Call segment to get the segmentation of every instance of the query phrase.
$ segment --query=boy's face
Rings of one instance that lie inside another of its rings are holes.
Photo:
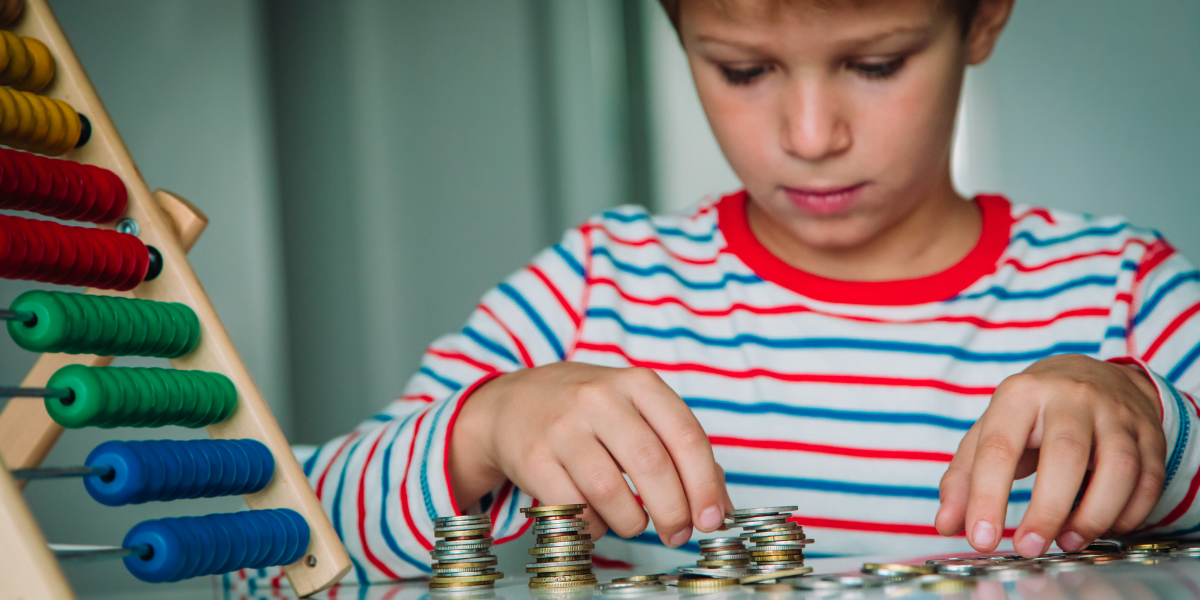
[[[953,195],[949,167],[953,127],[968,51],[957,15],[932,0],[841,1],[819,9],[804,1],[738,0],[682,0],[680,30],[699,96],[720,146],[757,207],[798,242],[817,249],[849,249],[867,243],[935,197]]]

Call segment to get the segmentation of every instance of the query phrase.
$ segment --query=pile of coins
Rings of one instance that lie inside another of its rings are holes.
[[[738,578],[747,574],[750,558],[743,541],[740,537],[701,539],[699,543],[702,556],[695,567],[681,567],[676,570],[680,574],[700,575],[710,577]]]
[[[578,517],[588,508],[586,504],[541,506],[521,509],[526,516],[535,520],[533,529],[537,539],[535,547],[527,551],[537,560],[527,565],[526,571],[536,575],[529,580],[529,589],[560,590],[593,586],[598,582],[592,570],[591,553],[595,546],[589,534],[581,533],[589,527],[589,523]]]
[[[804,547],[814,541],[805,537],[803,528],[796,523],[788,520],[792,513],[799,508],[795,506],[783,506],[764,508],[734,510],[726,516],[732,521],[731,526],[744,528],[741,538],[748,540],[752,544],[748,550],[749,557],[752,562],[747,571],[752,574],[766,574],[797,569],[804,567]]]
[[[492,524],[489,516],[484,515],[435,518],[434,536],[437,540],[430,554],[434,561],[429,586],[431,590],[476,590],[493,588],[495,581],[503,578],[503,574],[496,571],[497,559],[491,552],[494,539],[490,536]]]

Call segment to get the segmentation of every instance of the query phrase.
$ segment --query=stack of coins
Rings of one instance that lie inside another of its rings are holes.
[[[435,518],[434,534],[437,541],[430,553],[434,561],[429,587],[433,590],[449,590],[458,589],[469,590],[492,589],[495,581],[503,578],[503,574],[494,570],[498,560],[491,552],[493,542],[490,517],[486,515]]]
[[[528,564],[526,571],[536,575],[530,579],[529,589],[560,590],[593,586],[598,582],[592,571],[591,553],[595,546],[589,534],[581,533],[589,527],[589,523],[578,517],[588,508],[586,504],[541,506],[521,509],[527,517],[535,519],[533,529],[537,539],[535,547],[527,551],[536,559],[535,563]]]
[[[740,577],[747,574],[750,558],[743,541],[740,537],[701,539],[699,543],[702,556],[695,567],[684,567],[679,569],[679,573],[686,574],[703,575],[713,577]]]
[[[764,574],[804,567],[803,548],[814,541],[805,537],[802,527],[796,523],[788,520],[791,513],[799,508],[795,506],[763,508],[735,510],[726,516],[732,520],[732,526],[740,527],[745,530],[740,536],[753,544],[747,551],[753,564],[748,569],[751,574]]]

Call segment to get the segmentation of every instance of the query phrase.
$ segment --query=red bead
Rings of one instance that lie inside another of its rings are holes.
[[[47,221],[40,221],[0,215],[0,278],[24,279],[58,284],[124,290],[133,289],[145,279],[149,265],[149,251],[136,236],[98,228],[66,226]]]
[[[62,219],[101,223],[115,220],[126,211],[128,199],[125,183],[114,172],[96,166],[49,158],[26,152],[0,148],[0,208],[29,211]]]

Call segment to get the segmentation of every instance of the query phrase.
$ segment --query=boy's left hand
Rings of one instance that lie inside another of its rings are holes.
[[[1052,539],[1065,551],[1077,551],[1105,533],[1122,534],[1133,530],[1145,520],[1160,497],[1165,474],[1166,442],[1161,423],[1161,404],[1154,384],[1138,367],[1109,363],[1078,355],[1064,355],[1043,359],[998,385],[987,410],[966,434],[940,483],[940,506],[935,523],[941,535],[954,535],[966,529],[969,543],[979,552],[991,552],[1000,544],[1012,482],[1038,472],[1030,504],[1013,537],[1016,550],[1027,558],[1045,553]],[[1075,503],[1087,470],[1092,470],[1091,480],[1077,507]]]

